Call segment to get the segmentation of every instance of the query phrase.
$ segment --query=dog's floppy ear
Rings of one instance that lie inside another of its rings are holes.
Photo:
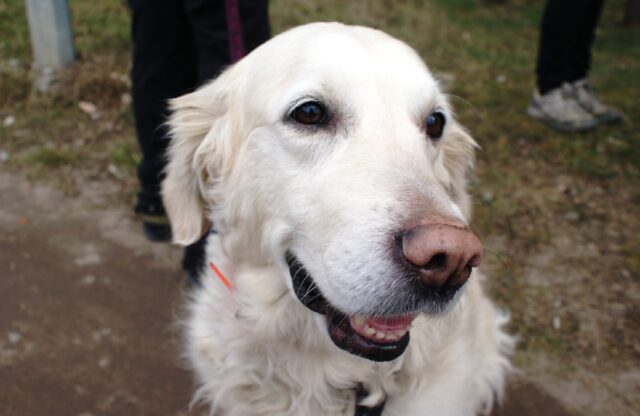
[[[475,157],[475,149],[479,147],[475,141],[463,127],[455,120],[450,127],[446,140],[443,140],[444,160],[444,165],[450,176],[451,182],[450,189],[456,202],[460,207],[466,218],[470,218],[471,212],[471,208],[470,199],[466,190],[467,178],[468,173],[474,165]]]
[[[193,92],[170,101],[171,115],[169,119],[171,142],[168,149],[166,175],[162,185],[163,201],[171,223],[173,239],[174,243],[185,245],[191,244],[199,239],[207,226],[206,214],[209,208],[205,194],[206,184],[215,184],[218,180],[224,163],[232,158],[233,136],[229,120],[229,87],[232,75],[228,70],[211,83]]]

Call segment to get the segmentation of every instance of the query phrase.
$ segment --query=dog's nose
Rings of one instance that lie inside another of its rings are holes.
[[[443,221],[433,223],[421,224],[413,227],[402,233],[401,238],[402,253],[405,258],[418,273],[423,283],[429,287],[437,289],[445,287],[458,287],[465,283],[470,276],[471,268],[476,267],[480,264],[483,254],[483,249],[478,237],[463,224],[457,221]]]

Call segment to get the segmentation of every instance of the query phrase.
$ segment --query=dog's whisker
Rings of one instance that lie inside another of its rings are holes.
[[[293,275],[294,278],[298,276],[299,273],[303,271],[303,267],[301,266],[299,266],[296,270]],[[307,279],[309,276],[307,275],[303,281]]]
[[[339,321],[337,325],[335,325],[333,332],[329,335],[334,335],[336,330],[344,323],[346,319],[349,319],[349,316],[345,315],[344,315],[340,321]],[[332,312],[332,316],[334,314],[333,310]],[[332,317],[333,319],[333,316]]]
[[[293,275],[293,277],[295,280],[300,272],[304,272],[305,274],[305,276],[302,281],[300,285],[300,286],[304,286],[310,277],[308,273],[307,275],[303,267],[300,265]]]
[[[320,292],[319,294],[318,294],[310,299],[306,300],[303,296],[302,300],[307,302],[310,303],[323,296],[322,295]]]
[[[316,282],[312,282],[307,291],[300,299],[301,301],[305,301],[306,297],[312,293],[317,287],[315,283]],[[317,295],[313,298],[315,299],[321,295]]]
[[[301,287],[303,287],[310,278],[311,277],[307,274],[304,278],[300,284]],[[294,276],[295,279],[297,276],[297,272]],[[311,283],[314,284],[314,282]]]
[[[472,103],[465,99],[461,97],[454,94],[450,94],[450,93],[446,95],[449,97],[454,98],[467,105],[473,110],[476,116],[480,116],[480,112]]]

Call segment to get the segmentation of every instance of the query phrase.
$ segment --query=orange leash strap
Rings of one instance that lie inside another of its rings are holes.
[[[226,286],[229,291],[233,292],[233,287],[230,282],[224,275],[215,265],[212,261],[209,264],[212,270],[223,284]]]

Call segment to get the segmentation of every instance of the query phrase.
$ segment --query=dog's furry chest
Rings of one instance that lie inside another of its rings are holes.
[[[374,396],[369,403],[376,403],[386,396],[384,416],[433,414],[444,415],[471,415],[491,404],[495,391],[501,389],[504,371],[509,367],[504,354],[512,341],[500,328],[504,320],[497,319],[496,311],[486,299],[479,296],[479,286],[473,285],[458,309],[443,321],[428,322],[424,318],[415,323],[409,348],[403,356],[389,363],[376,363],[353,356],[336,348],[322,331],[322,316],[306,311],[286,292],[254,284],[263,279],[262,272],[243,272],[243,282],[247,284],[232,295],[215,280],[207,278],[192,300],[190,317],[187,323],[187,358],[197,374],[200,387],[195,398],[207,402],[222,416],[319,415],[354,416],[357,385],[362,384]]]

